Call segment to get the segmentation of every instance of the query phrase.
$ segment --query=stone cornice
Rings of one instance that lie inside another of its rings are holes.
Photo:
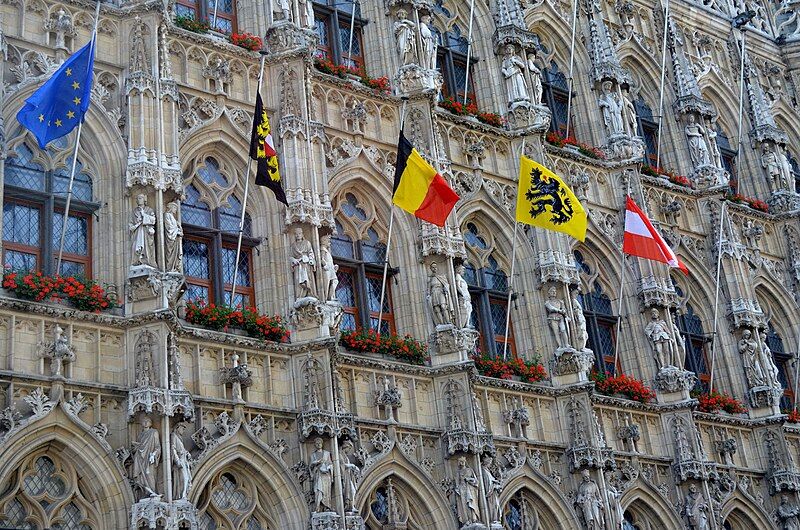
[[[739,427],[752,428],[763,427],[775,425],[780,425],[784,423],[785,415],[781,415],[759,419],[752,419],[744,417],[739,417],[696,411],[693,414],[696,421],[701,421]]]
[[[414,376],[433,377],[468,372],[472,370],[474,365],[471,361],[458,364],[435,368],[427,366],[413,365],[396,361],[374,357],[369,357],[340,350],[332,352],[332,357],[334,366],[338,366],[347,365],[369,369],[390,370]]]
[[[697,406],[697,400],[693,399],[672,404],[642,403],[627,399],[596,393],[591,396],[591,401],[595,404],[630,409],[657,414],[661,413],[692,409]]]

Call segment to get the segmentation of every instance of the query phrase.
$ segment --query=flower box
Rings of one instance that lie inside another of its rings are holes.
[[[46,276],[39,272],[5,270],[1,286],[17,298],[39,302],[48,301],[66,301],[78,310],[96,312],[112,309],[115,305],[114,300],[108,294],[103,287],[93,281],[79,279],[73,276]]]
[[[347,330],[342,332],[339,341],[342,346],[350,350],[362,353],[374,353],[391,356],[401,361],[417,365],[424,365],[428,359],[426,345],[414,339],[409,335],[401,336],[383,333],[379,337],[374,330]]]
[[[256,308],[252,307],[243,308],[218,305],[201,300],[197,302],[191,301],[186,304],[186,322],[216,331],[234,332],[239,330],[248,336],[262,340],[269,341],[284,342],[288,341],[289,333],[280,316],[271,316],[259,314]]]
[[[738,194],[729,194],[725,196],[726,200],[739,204],[746,205],[752,209],[766,213],[770,212],[769,211],[769,207],[767,203],[761,200],[754,198],[745,196],[737,193]]]
[[[209,32],[210,27],[208,23],[204,21],[199,21],[189,16],[175,16],[174,21],[175,25],[179,27],[198,34],[205,34]]]
[[[229,42],[239,47],[252,51],[260,51],[263,47],[263,42],[261,38],[255,35],[248,33],[233,33],[228,36]]]
[[[538,360],[530,361],[525,361],[518,357],[512,359],[506,360],[499,358],[492,358],[485,354],[477,355],[472,358],[479,373],[485,376],[508,380],[516,380],[528,383],[533,383],[541,381],[547,378],[547,373],[544,367]]]
[[[794,409],[790,411],[789,410],[788,415],[786,421],[790,423],[799,424],[800,424],[800,410],[796,409]]]
[[[377,91],[383,94],[389,94],[391,90],[391,86],[388,76],[376,78],[369,76],[363,68],[359,68],[348,66],[335,64],[330,60],[317,57],[314,60],[314,66],[318,71],[344,79],[348,79],[355,82],[358,82],[367,87]]]
[[[725,393],[714,391],[710,393],[697,393],[695,391],[692,395],[697,398],[699,403],[698,408],[699,411],[709,413],[718,413],[720,410],[730,414],[742,414],[746,412],[746,409],[742,402]]]
[[[609,372],[602,374],[598,372],[593,372],[590,377],[595,383],[595,387],[597,391],[603,394],[613,396],[621,396],[622,398],[644,403],[651,401],[656,397],[655,392],[644,384],[644,382],[628,375],[622,374],[617,376],[613,375]]]
[[[605,154],[599,149],[593,146],[578,141],[572,136],[566,138],[554,132],[548,132],[545,138],[547,142],[559,148],[566,149],[575,152],[592,159],[601,160],[605,160],[606,158]]]
[[[645,175],[657,178],[664,178],[673,184],[688,188],[693,189],[694,185],[688,177],[678,174],[673,171],[654,166],[647,164],[640,164],[640,172]]]
[[[491,126],[501,128],[505,126],[506,122],[504,118],[498,114],[489,112],[480,112],[476,104],[470,101],[466,105],[461,102],[445,97],[439,104],[439,106],[456,115],[474,118],[483,123]]]

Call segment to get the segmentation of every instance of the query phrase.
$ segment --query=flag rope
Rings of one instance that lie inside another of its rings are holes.
[[[573,6],[571,36],[570,50],[569,67],[567,114],[566,132],[565,137],[569,139],[571,119],[570,119],[573,83],[574,55],[578,9],[577,10],[578,0],[573,0]]]
[[[664,95],[665,91],[666,58],[667,52],[668,20],[669,22],[669,0],[665,0],[664,15],[664,22],[662,46],[659,98],[658,128],[657,133],[656,158],[656,167],[660,167],[661,141],[661,136],[663,120]]]
[[[79,123],[76,135],[76,141],[73,154],[65,207],[62,222],[58,256],[56,268],[56,275],[60,275],[66,233],[69,217],[74,180],[75,175],[83,122],[85,118],[85,112],[84,116]],[[96,4],[94,25],[92,35],[92,55],[96,54],[96,38],[99,19],[100,1]]]
[[[240,218],[237,244],[234,267],[234,271],[230,302],[231,307],[235,305],[235,293],[236,291],[243,234],[244,223],[246,214],[246,208],[248,199],[250,175],[252,163],[252,157],[248,157],[245,178],[245,187]],[[266,53],[261,50],[261,61],[256,94],[260,94],[261,83],[262,84]]]
[[[713,319],[710,370],[709,393],[713,392],[714,378],[714,374],[717,339],[718,308],[719,304],[720,281],[722,258],[722,243],[724,228],[724,218],[727,201],[723,200],[720,212],[720,217],[719,236],[717,246],[717,262],[715,280],[715,293]]]
[[[472,36],[473,30],[474,10],[475,0],[470,0],[470,11],[468,29],[467,46],[466,63],[464,87],[464,106],[468,105],[468,88],[470,68],[470,63],[472,47]]]
[[[381,333],[381,325],[383,314],[385,291],[388,269],[391,240],[393,230],[394,214],[394,204],[390,202],[390,214],[386,250],[384,257],[384,263],[381,287],[381,291],[379,305],[379,317],[376,325],[377,327],[376,332],[379,337]],[[402,101],[400,121],[400,130],[402,133],[403,129],[408,97],[403,97]]]
[[[503,360],[507,360],[507,353],[508,337],[510,325],[510,314],[513,290],[512,288],[515,274],[516,248],[518,225],[516,217],[514,217],[514,225],[512,241],[512,252],[510,278],[509,277],[508,292],[505,325],[504,331],[503,350],[502,356]],[[520,165],[525,152],[526,138],[524,135],[520,155]]]

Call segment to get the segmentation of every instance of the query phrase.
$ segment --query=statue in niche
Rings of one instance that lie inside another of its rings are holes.
[[[183,231],[178,218],[179,205],[175,200],[167,204],[163,219],[164,223],[165,253],[166,255],[165,266],[166,272],[182,272],[182,262],[183,256],[182,243]]]
[[[597,483],[591,478],[589,470],[585,469],[581,472],[581,481],[575,502],[579,505],[587,530],[605,530],[605,513],[604,503]]]
[[[766,342],[767,336],[766,332],[762,330],[759,335],[760,341],[760,352],[761,362],[765,370],[769,385],[777,389],[782,388],[779,378],[779,370],[775,364],[771,350]]]
[[[298,0],[299,2],[298,10],[301,21],[298,25],[307,29],[315,29],[315,20],[313,8],[313,0]]]
[[[336,295],[336,290],[339,282],[337,274],[339,266],[334,263],[331,247],[331,234],[324,234],[320,240],[320,263],[323,273],[323,282],[321,294],[325,301],[333,301],[337,300]]]
[[[478,505],[479,501],[479,482],[473,470],[467,465],[466,458],[462,456],[458,460],[458,466],[456,480],[455,491],[457,498],[457,511],[459,520],[462,524],[466,525],[478,522],[480,519],[480,514]]]
[[[765,169],[772,186],[772,190],[791,190],[791,183],[792,179],[790,166],[783,149],[779,146],[773,144],[765,143],[763,146],[763,153],[761,157],[761,166]]]
[[[687,525],[690,530],[709,530],[709,525],[708,521],[709,515],[709,506],[700,492],[696,484],[689,485],[689,493],[686,495],[684,505],[684,515]]]
[[[294,241],[291,245],[292,259],[292,267],[294,275],[295,292],[298,299],[315,296],[316,289],[314,277],[316,269],[316,262],[313,248],[311,243],[304,236],[303,229],[297,226],[294,230]]]
[[[169,332],[167,339],[168,371],[169,377],[169,386],[170,390],[176,390],[180,391],[184,390],[184,385],[181,373],[180,362],[179,358],[180,354],[174,332]]]
[[[287,22],[291,22],[291,6],[289,0],[277,0],[273,5],[273,13],[278,13],[281,15],[281,19]]]
[[[519,102],[530,100],[525,80],[524,73],[526,66],[524,61],[516,55],[514,46],[510,44],[506,46],[503,61],[501,67],[501,72],[506,82],[509,105]]]
[[[759,350],[759,346],[752,334],[751,330],[745,329],[738,344],[739,353],[742,355],[745,363],[745,368],[752,387],[759,386],[766,386],[768,382],[767,370],[763,363],[763,359]]]
[[[172,455],[172,464],[173,500],[186,500],[190,489],[192,480],[191,463],[191,455],[186,449],[183,442],[183,437],[187,425],[183,422],[179,422],[173,429],[170,439],[170,443]]]
[[[586,319],[584,315],[582,306],[579,298],[581,293],[580,288],[576,288],[571,293],[574,324],[574,330],[576,341],[574,346],[578,351],[585,349],[588,341],[588,332]]]
[[[468,285],[464,277],[466,270],[465,265],[461,264],[456,267],[455,274],[457,296],[458,312],[458,327],[464,328],[470,325],[473,307]]]
[[[312,454],[309,466],[309,472],[312,480],[314,497],[314,512],[333,511],[333,506],[331,496],[333,477],[333,466],[330,452],[324,449],[322,438],[317,437],[314,441],[315,450]]]
[[[782,525],[782,530],[800,530],[800,508],[795,501],[793,503],[785,493],[781,497],[780,503],[777,510],[777,516]]]
[[[542,83],[542,73],[540,68],[536,64],[536,50],[532,49],[529,54],[528,57],[527,67],[530,73],[531,85],[531,100],[534,105],[541,105],[542,103],[543,90]]]
[[[689,147],[689,152],[692,163],[695,168],[706,166],[711,164],[707,142],[706,131],[704,127],[698,123],[694,114],[687,114],[687,123],[685,127],[685,133]]]
[[[500,502],[500,496],[502,489],[500,478],[496,477],[492,468],[493,462],[493,458],[489,455],[485,455],[482,459],[482,477],[484,485],[484,491],[486,496],[490,522],[495,523],[501,521],[502,514]]]
[[[394,25],[394,32],[397,43],[397,48],[401,61],[402,66],[414,63],[416,60],[416,24],[407,18],[407,11],[401,8],[396,12],[397,20]]]
[[[625,114],[625,118],[629,135],[633,137],[638,135],[637,115],[635,105],[631,98],[629,93],[624,92],[622,98]]]
[[[680,367],[680,362],[675,350],[675,344],[672,339],[667,322],[661,318],[659,309],[655,308],[651,308],[651,320],[646,326],[644,331],[650,342],[653,349],[654,355],[658,370],[669,366]]]
[[[617,489],[613,484],[609,482],[606,487],[608,502],[610,509],[611,528],[614,530],[619,530],[623,529],[623,524],[625,523],[624,516],[624,511],[620,503],[623,492]]]
[[[568,316],[564,300],[557,298],[557,289],[552,285],[548,290],[548,297],[545,303],[545,307],[547,314],[548,324],[555,338],[557,349],[565,348],[569,347],[569,336],[567,324]]]
[[[65,362],[74,362],[76,357],[63,330],[59,324],[56,324],[53,334],[54,339],[52,344],[42,343],[39,345],[41,357],[50,359],[50,375],[56,377],[63,377],[63,367]]]
[[[141,420],[142,430],[134,446],[132,473],[132,478],[135,485],[151,497],[158,497],[159,495],[156,490],[157,478],[157,471],[161,456],[161,444],[158,430],[152,427],[152,420],[144,415]]]
[[[152,386],[154,377],[153,368],[153,349],[155,345],[155,336],[149,331],[145,330],[138,335],[135,350],[136,372],[136,385],[140,387]]]
[[[357,463],[353,442],[346,438],[342,443],[340,449],[340,458],[341,468],[340,472],[345,509],[348,513],[355,510],[354,505],[358,481],[361,475],[361,470]]]
[[[437,326],[451,324],[452,320],[453,306],[451,298],[450,287],[449,282],[443,274],[439,274],[438,269],[438,265],[435,261],[430,264],[430,273],[428,277],[428,294],[432,308],[434,324]]]
[[[792,169],[787,155],[788,151],[788,147],[784,145],[785,146],[778,146],[776,150],[777,157],[781,168],[781,182],[786,183],[781,188],[791,191],[794,189],[792,183],[794,180],[792,174]]]
[[[436,36],[431,29],[431,16],[425,13],[421,18],[419,25],[419,35],[422,49],[420,55],[420,66],[427,69],[432,70],[436,69],[436,58],[438,45],[438,41]]]
[[[706,134],[710,155],[713,165],[719,169],[723,169],[719,147],[716,139],[718,135],[716,131],[716,119],[708,119],[706,122]]]
[[[604,81],[601,88],[602,92],[598,102],[603,115],[603,120],[607,133],[610,137],[624,133],[624,126],[622,114],[623,110],[623,105],[618,94],[613,90],[615,85],[610,81]]]
[[[136,196],[136,206],[133,211],[129,225],[129,231],[131,235],[131,243],[132,253],[131,266],[143,265],[152,267],[156,267],[155,236],[156,216],[154,210],[147,205],[147,198],[143,193]]]

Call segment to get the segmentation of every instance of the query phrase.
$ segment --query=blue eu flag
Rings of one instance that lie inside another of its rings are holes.
[[[95,42],[94,37],[90,42],[67,59],[61,67],[35,92],[27,99],[17,115],[17,120],[36,137],[40,148],[44,149],[49,142],[67,134],[82,121],[90,103],[90,95],[93,77],[93,68],[95,52]]]

